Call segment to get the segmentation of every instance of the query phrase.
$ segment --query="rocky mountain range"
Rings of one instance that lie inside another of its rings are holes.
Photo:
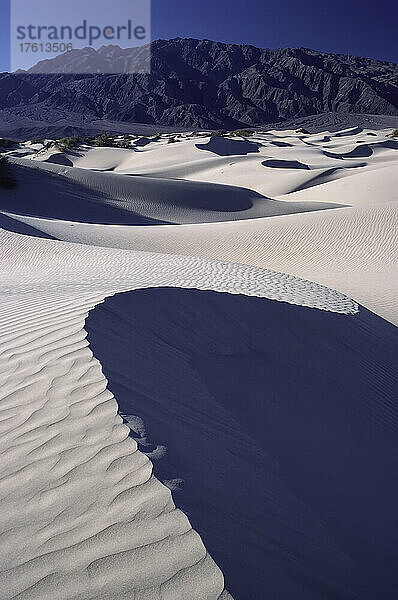
[[[117,122],[138,123],[179,128],[230,129],[282,122],[325,113],[353,113],[379,115],[398,115],[398,65],[373,59],[324,53],[304,48],[262,49],[247,45],[235,45],[202,40],[176,38],[171,40],[159,40],[151,44],[151,73],[135,73],[147,52],[140,49],[122,49],[117,46],[103,47],[97,51],[91,48],[75,50],[49,61],[43,61],[27,72],[5,73],[0,75],[0,119],[27,118],[42,121],[77,115],[87,121],[99,120]],[[79,71],[86,74],[76,74],[77,66]]]

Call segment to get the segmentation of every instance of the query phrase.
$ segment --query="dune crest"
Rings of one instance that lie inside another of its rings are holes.
[[[0,365],[3,375],[1,410],[2,511],[3,536],[0,586],[4,600],[15,598],[37,600],[54,595],[61,600],[124,598],[128,592],[137,600],[189,598],[193,600],[216,600],[224,591],[224,578],[186,516],[175,508],[170,490],[152,476],[152,462],[140,452],[119,415],[117,402],[108,389],[100,365],[88,347],[84,325],[88,312],[107,297],[117,292],[148,287],[176,286],[272,298],[276,300],[344,314],[357,314],[358,305],[343,295],[314,284],[261,269],[184,257],[163,256],[77,245],[0,231],[3,270],[0,286],[0,328],[1,344]]]

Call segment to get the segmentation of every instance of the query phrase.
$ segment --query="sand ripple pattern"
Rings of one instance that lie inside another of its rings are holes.
[[[80,294],[97,292],[104,297],[123,291],[153,287],[176,287],[205,290],[260,297],[345,314],[354,314],[359,311],[357,303],[341,293],[315,283],[266,269],[241,264],[196,258],[192,256],[166,255],[87,246],[24,236],[0,230],[0,245],[6,268],[2,280],[2,291],[9,295],[18,295],[33,291],[42,292],[44,287],[46,293],[64,291]]]
[[[0,505],[1,509],[1,598],[7,600],[13,598],[35,600],[53,597],[59,600],[121,598],[157,600],[183,598],[211,599],[219,597],[224,588],[223,576],[207,553],[199,536],[192,528],[187,517],[175,507],[169,490],[153,477],[151,461],[140,452],[119,415],[116,401],[109,391],[100,365],[88,347],[84,325],[87,313],[101,298],[78,298],[74,296],[49,294],[47,298],[35,292],[9,300],[1,312],[1,343],[0,366],[3,382],[0,405],[1,451]]]
[[[3,383],[0,398],[0,531],[0,587],[2,600],[41,600],[46,597],[61,600],[214,600],[231,598],[224,588],[223,575],[207,552],[199,535],[192,528],[187,516],[175,507],[170,490],[153,477],[151,461],[138,450],[119,414],[117,402],[109,390],[100,365],[88,346],[84,325],[88,312],[106,297],[121,291],[149,287],[176,286],[259,296],[336,312],[354,314],[359,309],[355,303],[343,295],[315,284],[256,268],[185,257],[175,257],[83,246],[1,232],[0,237],[3,271],[0,283],[0,368]]]
[[[35,151],[23,144],[12,158],[15,170],[22,169],[14,195],[2,193],[0,218],[5,226],[21,233],[46,234],[65,241],[139,251],[184,255],[244,264],[290,274],[338,290],[394,324],[398,324],[397,294],[398,290],[397,264],[398,224],[396,193],[398,182],[398,142],[392,130],[356,126],[340,131],[325,131],[311,134],[301,129],[278,131],[258,131],[248,138],[211,138],[184,134],[178,144],[168,144],[165,137],[157,138],[139,151],[116,148],[96,148],[85,146],[68,156],[74,168],[45,163],[57,150],[44,148]],[[223,184],[225,195],[217,196],[221,204],[210,193],[209,184]],[[116,204],[128,213],[124,221],[115,218]],[[82,206],[90,206],[96,217],[94,223],[88,220]],[[245,207],[241,193],[250,190],[251,208]],[[147,226],[135,226],[137,214],[146,219]],[[99,221],[99,210],[107,211],[111,219]],[[185,223],[177,225],[153,225],[153,219],[163,223]],[[167,179],[168,195],[159,194]],[[147,192],[143,201],[138,191],[143,189]],[[235,193],[224,189],[226,185],[235,187]],[[193,188],[185,187],[188,183],[202,186]],[[24,153],[29,153],[26,159],[17,158]]]

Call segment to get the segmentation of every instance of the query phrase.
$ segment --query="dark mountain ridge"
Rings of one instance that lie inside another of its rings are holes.
[[[89,120],[99,119],[120,122],[143,123],[163,126],[212,129],[222,127],[230,129],[274,123],[328,112],[369,114],[398,115],[398,65],[373,59],[325,53],[305,48],[261,49],[248,45],[237,45],[201,40],[176,38],[171,40],[159,40],[151,44],[151,73],[133,72],[143,70],[149,53],[146,48],[121,49],[117,46],[105,46],[97,51],[91,48],[69,52],[49,61],[43,61],[27,72],[5,73],[0,75],[0,110],[38,120],[46,120],[53,110],[64,114],[78,114]]]

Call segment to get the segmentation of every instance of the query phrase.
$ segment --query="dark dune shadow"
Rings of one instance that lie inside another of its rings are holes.
[[[289,143],[281,141],[271,141],[270,144],[271,144],[278,147],[292,147],[293,145]]]
[[[397,150],[398,148],[398,142],[394,140],[384,140],[386,141],[371,143],[373,144],[362,144],[358,146],[349,152],[345,153],[334,153],[326,151],[323,151],[324,155],[331,158],[343,159],[346,158],[366,158],[372,156],[375,150],[384,148],[388,149]]]
[[[20,222],[12,218],[7,215],[0,213],[0,228],[11,232],[29,236],[50,239],[56,239],[56,238],[33,227]]]
[[[63,153],[57,153],[52,155],[46,159],[43,160],[43,162],[47,163],[60,165],[73,167],[73,162]]]
[[[234,140],[222,137],[213,136],[207,144],[196,144],[196,148],[212,152],[220,156],[245,155],[258,152],[261,145],[260,143],[244,140]]]
[[[104,168],[94,168],[90,167],[90,171],[97,172],[114,172],[116,168],[116,166],[112,166],[114,167]]]
[[[314,177],[298,186],[288,193],[293,193],[302,190],[307,189],[321,185],[330,181],[332,175],[339,171],[345,171],[349,169],[353,169],[360,168],[366,166],[366,163],[360,163],[360,164],[344,166],[345,167],[337,167],[331,168],[316,175]]]
[[[116,295],[90,313],[86,327],[93,352],[100,361],[123,414],[137,415],[143,419],[153,448],[162,443],[167,447],[166,457],[154,463],[155,475],[162,480],[185,480],[173,493],[177,505],[185,511],[225,574],[227,588],[238,600],[258,600],[265,598],[284,600],[391,600],[398,581],[395,567],[397,558],[395,522],[397,501],[397,409],[394,403],[397,381],[396,363],[397,329],[363,308],[356,316],[342,315],[257,298],[177,289],[154,289]],[[131,432],[140,444],[141,434]],[[142,450],[148,449],[146,438]]]
[[[392,140],[385,140],[385,141],[374,144],[374,146],[380,147],[384,148],[397,150],[398,148],[398,141]]]
[[[270,159],[262,162],[263,166],[272,168],[293,169],[297,169],[310,170],[309,166],[299,161],[293,160]]]
[[[145,137],[142,137],[140,138],[134,142],[135,146],[138,147],[144,147],[149,144],[152,142],[150,141],[155,141]]]
[[[367,144],[363,144],[356,147],[352,150],[348,152],[344,153],[335,153],[327,151],[323,151],[324,155],[330,158],[338,159],[353,158],[365,158],[369,157],[373,155],[373,151],[371,147]]]
[[[149,218],[124,209],[121,204],[117,205],[112,198],[98,191],[94,191],[77,182],[69,180],[53,172],[44,170],[37,171],[35,165],[27,166],[12,162],[12,170],[18,186],[12,190],[0,190],[0,210],[16,214],[54,219],[101,224],[132,224],[136,225],[155,224],[165,224],[165,221]]]

